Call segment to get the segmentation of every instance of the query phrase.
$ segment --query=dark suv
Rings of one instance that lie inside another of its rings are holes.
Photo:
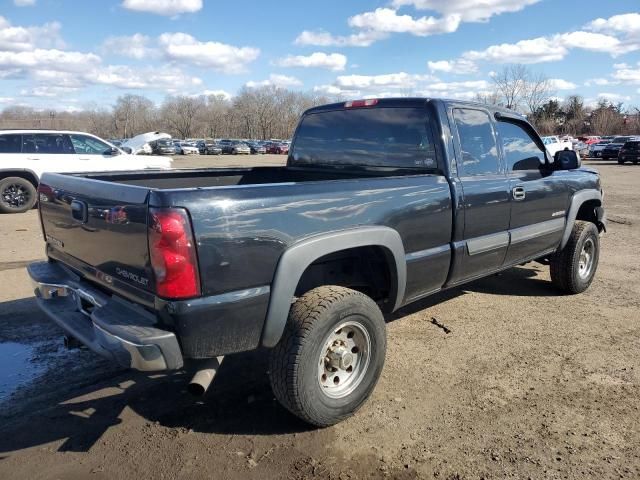
[[[640,138],[635,138],[637,139],[626,142],[620,150],[618,158],[618,163],[623,164],[628,161],[630,161],[634,164],[638,164],[640,160]]]

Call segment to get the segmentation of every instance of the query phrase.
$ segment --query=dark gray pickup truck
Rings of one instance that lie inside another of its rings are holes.
[[[581,293],[591,284],[599,260],[599,235],[605,228],[603,197],[598,172],[581,166],[575,152],[564,151],[551,158],[537,134],[524,117],[510,111],[472,103],[421,98],[354,101],[317,107],[304,112],[296,131],[286,166],[98,174],[44,174],[39,189],[39,207],[48,261],[28,266],[39,305],[66,332],[67,338],[123,365],[144,371],[181,369],[190,366],[196,371],[190,388],[204,394],[224,355],[265,347],[271,349],[270,377],[276,398],[294,414],[315,425],[326,426],[342,420],[359,408],[372,392],[383,367],[386,345],[384,315],[426,296],[531,260],[549,261],[552,281],[567,293]]]

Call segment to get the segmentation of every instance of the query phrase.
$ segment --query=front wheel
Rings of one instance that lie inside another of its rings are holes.
[[[619,159],[618,158],[617,163],[621,165],[625,163],[625,161],[621,159]]]
[[[8,177],[0,180],[0,213],[22,213],[28,211],[35,205],[37,198],[37,194],[35,186],[29,181],[20,177]]]
[[[596,225],[591,222],[576,220],[568,241],[563,250],[553,255],[550,262],[550,270],[552,282],[559,288],[567,293],[575,294],[584,292],[592,282],[596,272],[599,260],[599,233]]]
[[[271,353],[270,364],[270,380],[274,394],[281,404],[296,416],[313,425],[324,427],[340,422],[350,416],[363,405],[372,392],[379,378],[384,364],[386,348],[386,334],[384,318],[376,303],[364,294],[347,288],[335,286],[322,286],[307,292],[292,305],[283,336]]]

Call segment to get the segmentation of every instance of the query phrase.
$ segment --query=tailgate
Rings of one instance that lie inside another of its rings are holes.
[[[107,287],[144,303],[153,303],[153,286],[147,238],[148,198],[149,188],[95,180],[72,175],[44,174],[39,187],[39,207],[49,256],[74,268],[78,273]]]

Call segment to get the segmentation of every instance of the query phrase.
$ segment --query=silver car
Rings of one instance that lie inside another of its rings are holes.
[[[236,143],[232,146],[231,153],[235,155],[238,154],[245,154],[249,155],[251,152],[250,147],[244,143],[238,142],[240,143]]]

